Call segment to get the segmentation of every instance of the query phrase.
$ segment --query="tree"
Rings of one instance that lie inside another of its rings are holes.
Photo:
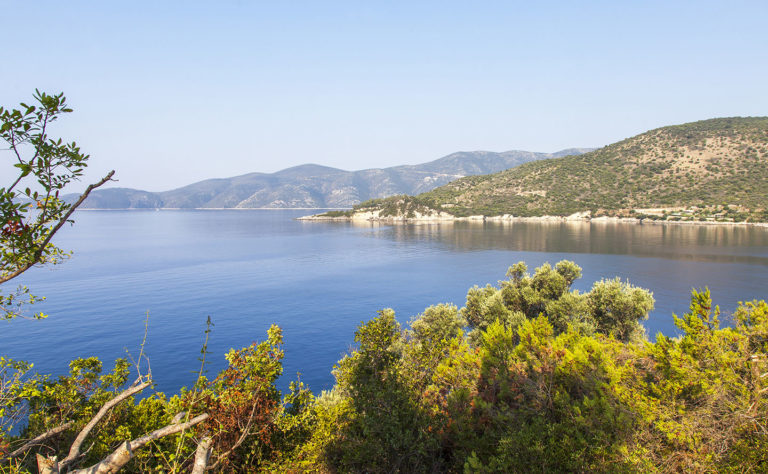
[[[17,277],[33,266],[59,263],[69,255],[50,241],[64,224],[72,221],[71,216],[93,190],[111,179],[115,171],[110,171],[104,178],[88,186],[75,202],[68,203],[61,199],[61,192],[73,181],[81,177],[89,159],[74,142],[67,143],[60,138],[51,138],[49,128],[60,116],[71,112],[62,93],[51,95],[36,90],[33,96],[36,104],[30,105],[21,102],[19,109],[6,109],[0,106],[0,136],[8,145],[7,149],[18,172],[16,178],[9,186],[0,188],[0,214],[2,218],[0,229],[0,285]],[[0,294],[1,319],[12,319],[20,315],[23,304],[32,304],[38,299],[23,285],[6,295]],[[41,312],[34,316],[39,318],[46,317]]]
[[[377,317],[360,326],[355,335],[359,347],[339,362],[335,373],[339,390],[350,401],[347,409],[337,411],[337,428],[334,436],[325,441],[323,457],[332,472],[438,472],[437,440],[428,434],[429,416],[418,404],[419,392],[422,387],[418,382],[418,375],[404,365],[404,354],[398,349],[404,344],[402,331],[392,309],[379,311]]]
[[[598,330],[607,334],[614,334],[618,340],[628,341],[634,337],[642,339],[644,330],[639,321],[647,318],[649,313],[654,308],[654,299],[651,292],[624,282],[621,282],[619,278],[608,280],[602,280],[594,284],[592,289],[587,295],[587,303],[596,322]]]
[[[466,326],[466,322],[459,314],[457,307],[451,304],[441,304],[428,307],[423,313],[411,323],[411,333],[416,341],[424,345],[435,346],[439,347],[455,337],[460,333],[462,328]]]
[[[60,193],[71,182],[81,176],[89,158],[74,142],[66,143],[60,138],[50,138],[50,127],[61,115],[72,112],[63,94],[51,95],[36,90],[33,97],[36,103],[32,105],[21,103],[19,109],[6,109],[0,106],[0,136],[9,146],[2,151],[8,152],[18,174],[9,186],[0,188],[0,284],[7,283],[35,265],[57,264],[69,255],[50,241],[66,222],[72,222],[71,217],[76,208],[85,200],[91,191],[111,179],[114,170],[98,182],[91,185],[71,204],[60,199]],[[40,380],[37,375],[29,375],[33,364],[1,357],[0,362],[0,441],[5,431],[24,418],[29,399]],[[22,305],[35,303],[39,298],[30,293],[28,288],[20,286],[16,290],[0,295],[0,319],[9,320],[22,315]],[[35,318],[46,317],[41,312]]]

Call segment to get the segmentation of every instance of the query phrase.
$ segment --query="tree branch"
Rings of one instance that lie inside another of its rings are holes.
[[[204,437],[199,443],[197,447],[193,468],[190,474],[202,474],[205,472],[211,453],[211,445],[212,441],[211,437]]]
[[[37,452],[36,458],[39,474],[59,474],[59,466],[56,460],[56,456],[50,457],[46,457]]]
[[[94,417],[90,420],[80,432],[74,441],[66,458],[61,461],[61,467],[66,466],[75,460],[80,455],[80,448],[88,435],[95,426],[107,413],[113,407],[129,397],[140,392],[151,385],[151,380],[141,383],[142,378],[138,378],[133,385],[116,396],[104,404]]]
[[[88,468],[72,471],[75,474],[103,474],[116,473],[131,460],[133,456],[133,452],[148,443],[155,440],[187,429],[208,419],[209,415],[205,413],[196,417],[185,423],[177,423],[166,426],[143,436],[132,441],[127,441],[111,454],[98,463]]]
[[[64,225],[77,208],[87,198],[91,191],[99,187],[111,179],[114,174],[114,169],[97,183],[89,185],[85,191],[51,230],[46,238],[41,244],[31,260],[7,275],[0,277],[0,284],[4,283],[18,276],[36,264],[37,264],[45,248],[58,230]]]
[[[6,458],[10,459],[19,456],[32,447],[51,437],[52,437],[64,431],[65,431],[73,425],[73,422],[68,422],[57,427],[53,428],[29,441],[17,449],[7,455]]]

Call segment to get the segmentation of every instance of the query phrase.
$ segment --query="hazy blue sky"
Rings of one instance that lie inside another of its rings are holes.
[[[92,157],[88,180],[115,167],[122,186],[161,191],[210,177],[225,177],[255,171],[270,172],[309,161],[350,170],[428,161],[461,149],[554,151],[568,147],[601,146],[659,126],[722,116],[768,116],[768,1],[453,2],[449,1],[360,2],[152,1],[112,2],[0,0],[4,58],[0,63],[0,104],[8,106],[30,98],[33,90],[64,91],[75,110],[55,131],[67,138],[76,139]]]

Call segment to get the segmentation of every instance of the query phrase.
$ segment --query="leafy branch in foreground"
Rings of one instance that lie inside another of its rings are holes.
[[[153,393],[137,402],[134,398],[153,385],[152,372],[118,358],[112,372],[101,376],[102,364],[96,357],[71,361],[69,375],[52,380],[47,377],[32,377],[23,383],[23,390],[7,391],[0,409],[9,408],[3,413],[15,414],[18,421],[26,420],[26,426],[14,437],[0,431],[0,472],[32,471],[36,467],[39,472],[111,473],[126,469],[133,472],[145,472],[160,469],[164,472],[203,472],[207,470],[235,470],[240,466],[257,467],[274,456],[289,430],[277,427],[277,419],[287,420],[291,415],[280,416],[285,411],[274,382],[282,373],[282,332],[276,325],[268,330],[267,340],[227,354],[228,365],[211,381],[199,372],[193,390],[181,389],[179,394],[168,398],[162,393]],[[19,385],[18,380],[29,367],[2,360],[12,370],[0,373],[0,382]],[[137,373],[135,380],[128,385],[132,367]],[[203,353],[205,354],[210,326],[209,321]],[[145,360],[143,345],[138,360]],[[294,395],[293,406],[299,407]]]
[[[0,188],[0,285],[17,277],[35,265],[58,264],[69,255],[50,241],[66,222],[72,223],[71,216],[93,190],[112,179],[113,170],[99,181],[88,186],[76,201],[70,204],[60,198],[61,191],[74,180],[81,178],[89,157],[73,142],[65,142],[60,138],[51,138],[50,126],[63,115],[72,112],[63,94],[50,95],[36,90],[34,96],[36,104],[30,105],[21,102],[19,110],[0,107],[0,136],[8,146],[4,151],[8,153],[17,171],[16,178],[9,186]],[[9,294],[0,296],[1,319],[12,319],[22,315],[21,307],[25,304],[32,304],[38,299],[24,286]],[[39,318],[46,316],[39,313],[35,316]]]

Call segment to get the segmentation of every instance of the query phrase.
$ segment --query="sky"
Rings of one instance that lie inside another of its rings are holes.
[[[51,133],[78,144],[92,156],[84,180],[71,188],[76,191],[115,168],[118,186],[161,192],[208,178],[274,171],[308,162],[350,170],[422,163],[461,150],[521,150],[551,152],[570,147],[600,147],[657,127],[717,117],[768,115],[768,3],[764,1],[506,1],[266,2],[241,0],[100,2],[96,1],[0,0],[4,53],[0,66],[0,105],[12,107],[31,100],[33,91],[64,92],[74,111],[59,122]],[[12,180],[11,156],[1,151],[0,182]]]

